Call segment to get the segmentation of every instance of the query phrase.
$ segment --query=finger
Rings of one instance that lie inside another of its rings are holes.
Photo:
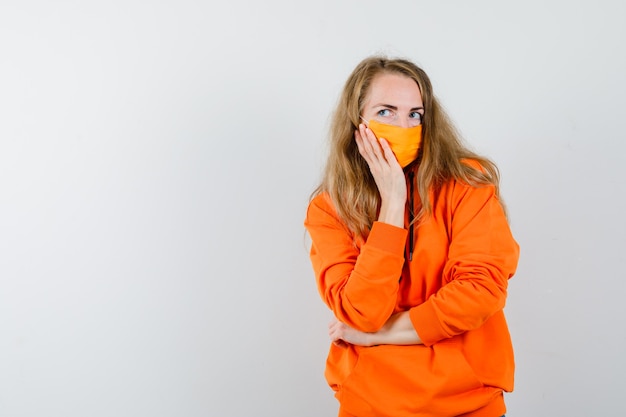
[[[371,157],[373,154],[372,144],[366,132],[364,124],[360,124],[358,129],[355,133],[358,137],[360,141],[363,152],[362,152],[364,157]]]
[[[336,340],[338,341],[333,341],[333,345],[334,344],[339,347],[344,348],[346,348],[348,346],[347,343],[342,340]]]
[[[370,170],[375,163],[372,158],[371,144],[367,143],[360,131],[356,129],[355,134],[355,139],[360,154],[365,160],[370,168]]]
[[[338,321],[333,321],[329,326],[328,333],[331,338],[339,338],[341,335],[342,328],[342,324]]]
[[[332,329],[334,330],[329,331],[329,336],[330,340],[334,342],[335,341],[340,340],[342,339],[341,335],[342,336],[340,332],[339,333],[336,329]]]
[[[398,161],[389,144],[386,139],[381,138],[380,141],[380,145],[384,155],[385,159],[390,166],[392,166],[396,165],[400,168],[400,165]]]
[[[329,336],[335,334],[336,332],[336,325],[335,323],[331,323],[329,326],[328,331]]]
[[[362,155],[366,160],[371,170],[376,171],[380,169],[381,156],[380,147],[375,136],[372,131],[367,128],[362,124],[359,127],[359,132],[362,142],[362,146],[363,150]]]
[[[384,160],[384,157],[380,143],[379,138],[378,139],[372,130],[365,126],[363,126],[363,133],[367,139],[371,149],[374,156],[377,160]]]
[[[345,341],[343,339],[343,335],[340,329],[335,328],[334,330],[329,332],[329,337],[332,343],[338,346],[342,346],[345,345]]]

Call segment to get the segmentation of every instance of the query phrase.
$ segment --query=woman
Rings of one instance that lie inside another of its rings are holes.
[[[433,94],[427,74],[408,60],[373,57],[363,60],[348,78],[333,118],[331,133],[331,149],[322,183],[314,193],[304,223],[312,239],[311,258],[321,296],[337,318],[328,329],[332,341],[325,374],[340,403],[339,416],[374,417],[442,416],[500,417],[506,412],[502,393],[512,391],[514,366],[512,345],[503,312],[508,282],[517,267],[519,248],[511,234],[499,195],[497,166],[464,147],[456,131]]]

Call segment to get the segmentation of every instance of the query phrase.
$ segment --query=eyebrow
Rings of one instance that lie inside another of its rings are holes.
[[[384,107],[397,111],[398,109],[397,107],[392,105],[381,103],[374,106],[372,107]],[[424,108],[422,107],[414,107],[409,110],[411,111],[424,110]]]

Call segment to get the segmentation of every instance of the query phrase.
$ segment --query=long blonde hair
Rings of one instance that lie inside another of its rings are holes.
[[[365,59],[359,63],[347,80],[332,119],[330,131],[330,150],[322,181],[311,197],[324,193],[328,194],[340,218],[355,237],[366,237],[378,215],[380,204],[380,194],[366,162],[359,152],[353,135],[358,126],[366,97],[373,79],[381,73],[401,74],[415,80],[421,93],[424,108],[422,144],[417,160],[406,168],[407,172],[417,172],[415,180],[422,207],[411,221],[420,220],[431,215],[433,209],[429,193],[437,194],[444,183],[452,179],[476,186],[493,184],[499,196],[499,173],[495,164],[488,159],[476,154],[463,145],[460,135],[433,94],[430,79],[422,69],[406,59],[390,59],[380,56],[373,56]],[[481,167],[477,168],[466,161],[474,161]]]

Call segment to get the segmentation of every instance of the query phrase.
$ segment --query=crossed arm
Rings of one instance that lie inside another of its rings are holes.
[[[402,228],[404,224],[404,213],[407,196],[407,191],[404,174],[388,144],[385,140],[378,140],[370,130],[361,124],[355,134],[355,139],[360,153],[368,164],[375,180],[381,196],[381,207],[378,221]],[[408,345],[421,344],[422,342],[414,328],[407,311],[392,315],[382,328],[375,332],[365,332],[357,330],[335,319],[329,325],[329,334],[331,341],[337,345],[342,346],[347,343],[364,346],[371,346],[383,344]]]
[[[381,194],[381,201],[388,201],[387,210],[381,210],[378,221],[374,223],[366,242],[358,249],[345,230],[327,198],[318,198],[310,206],[305,223],[312,237],[311,257],[322,297],[338,319],[329,325],[329,336],[334,343],[340,345],[347,343],[361,346],[430,344],[478,327],[504,306],[507,282],[515,270],[520,249],[513,238],[494,187],[474,187],[461,183],[451,183],[448,197],[456,208],[455,218],[449,220],[455,231],[455,239],[450,245],[442,278],[447,284],[426,301],[411,310],[414,326],[407,311],[388,317],[395,307],[398,289],[398,277],[404,261],[403,252],[406,233],[396,208],[404,205],[406,195],[399,192],[403,188],[398,184],[405,179],[385,165],[379,155],[375,162],[371,155],[375,142],[370,140],[369,152],[361,150],[367,147],[371,135],[366,132],[356,136],[359,152],[365,153]]]
[[[370,333],[357,330],[335,319],[329,325],[329,336],[332,342],[339,346],[345,346],[346,343],[363,346],[370,346],[386,344],[401,345],[408,345],[423,344],[410,319],[408,310],[393,315],[379,331]]]

